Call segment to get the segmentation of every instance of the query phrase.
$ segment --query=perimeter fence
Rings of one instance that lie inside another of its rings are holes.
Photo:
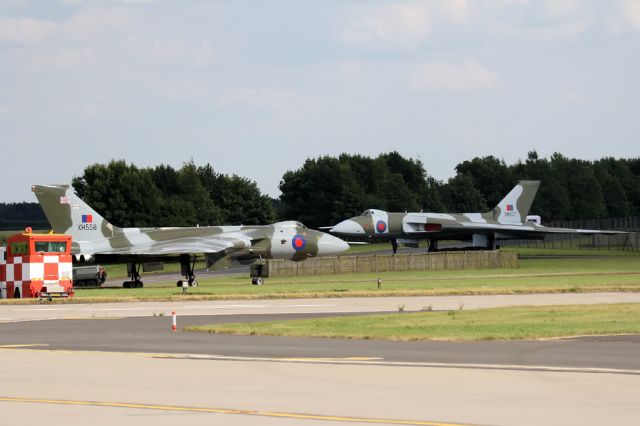
[[[549,235],[543,240],[500,240],[500,247],[561,249],[608,250],[631,250],[636,251],[640,250],[640,217],[622,217],[617,218],[583,219],[544,222],[544,226],[553,227],[590,230],[610,230],[627,232],[624,234],[607,235],[597,234],[591,235],[565,234]]]
[[[262,273],[266,277],[316,275],[353,273],[399,272],[406,271],[439,270],[486,269],[505,268],[517,268],[519,264],[517,253],[498,251],[457,251],[452,252],[415,253],[405,254],[343,256],[307,259],[303,262],[295,262],[284,259],[269,260],[263,267]]]

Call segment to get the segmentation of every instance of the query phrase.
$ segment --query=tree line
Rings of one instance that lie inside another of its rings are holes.
[[[49,227],[48,221],[38,203],[18,202],[20,203],[0,203],[0,230],[22,230],[29,226],[35,229],[44,229]]]
[[[188,226],[218,224],[263,224],[286,219],[298,220],[310,227],[329,226],[369,208],[393,211],[462,212],[487,211],[496,205],[521,178],[541,180],[541,185],[530,214],[538,214],[546,221],[553,220],[640,216],[640,158],[630,159],[605,158],[595,161],[567,158],[558,152],[545,159],[532,150],[525,159],[509,165],[495,156],[477,157],[460,163],[455,167],[456,175],[445,182],[431,177],[419,159],[406,158],[394,151],[374,157],[346,154],[309,159],[297,170],[286,171],[280,183],[281,197],[275,200],[261,192],[254,181],[235,175],[218,174],[211,165],[198,166],[191,161],[176,169],[168,165],[140,168],[121,160],[87,166],[82,175],[74,178],[72,184],[77,194],[116,226]],[[47,221],[37,203],[0,204],[0,229],[22,229],[24,224],[36,227]]]
[[[283,215],[299,218],[311,226],[331,225],[342,219],[355,215],[368,208],[376,208],[389,211],[462,212],[481,212],[490,210],[522,179],[540,180],[541,184],[530,214],[539,214],[544,221],[554,220],[636,216],[640,215],[640,158],[630,159],[605,158],[595,161],[572,159],[556,152],[548,158],[540,157],[536,151],[530,151],[525,159],[510,165],[494,156],[478,157],[460,163],[455,167],[456,175],[445,182],[430,177],[419,159],[403,158],[398,152],[383,154],[375,158],[344,154],[337,157],[328,156],[307,160],[300,169],[286,172],[280,185]]]
[[[122,161],[112,161],[107,164],[94,164],[84,169],[83,175],[73,179],[72,184],[77,194],[98,212],[115,225],[124,227],[135,226],[141,227],[162,226],[188,226],[222,224],[262,224],[271,222],[276,218],[271,198],[261,193],[256,183],[240,176],[217,173],[210,164],[199,166],[190,161],[177,170],[168,165],[161,165],[151,168],[140,168]]]

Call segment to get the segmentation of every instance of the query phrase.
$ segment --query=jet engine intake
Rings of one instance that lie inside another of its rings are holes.
[[[95,263],[95,257],[91,254],[87,254],[79,253],[73,255],[72,262],[75,265],[91,265]]]

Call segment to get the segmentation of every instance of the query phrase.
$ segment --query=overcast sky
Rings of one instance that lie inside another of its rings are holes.
[[[640,0],[367,1],[363,0],[217,1],[1,0],[0,11],[0,201],[35,201],[29,186],[36,183],[68,183],[89,164],[122,158],[142,167],[166,163],[177,168],[192,158],[197,165],[211,163],[218,172],[238,174],[256,181],[263,192],[276,197],[283,172],[299,168],[306,158],[345,152],[372,155],[393,150],[423,161],[428,173],[441,180],[453,176],[456,163],[476,156],[495,155],[512,164],[534,148],[545,157],[556,151],[572,157],[595,159],[605,156],[632,157],[640,156]]]

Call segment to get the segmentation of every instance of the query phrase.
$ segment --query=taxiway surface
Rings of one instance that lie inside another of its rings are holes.
[[[636,336],[591,337],[527,342],[397,342],[330,339],[302,339],[198,334],[170,331],[172,309],[179,311],[178,328],[191,324],[257,321],[327,315],[359,315],[366,312],[393,312],[402,304],[406,310],[418,310],[429,304],[435,309],[470,309],[488,306],[639,302],[639,295],[632,293],[602,293],[553,295],[244,301],[240,302],[198,302],[73,305],[0,305],[0,364],[0,412],[13,425],[41,424],[44,417],[51,424],[106,426],[200,424],[251,425],[339,425],[372,424],[432,425],[599,425],[603,424],[632,425],[640,423],[640,360],[640,338]]]

